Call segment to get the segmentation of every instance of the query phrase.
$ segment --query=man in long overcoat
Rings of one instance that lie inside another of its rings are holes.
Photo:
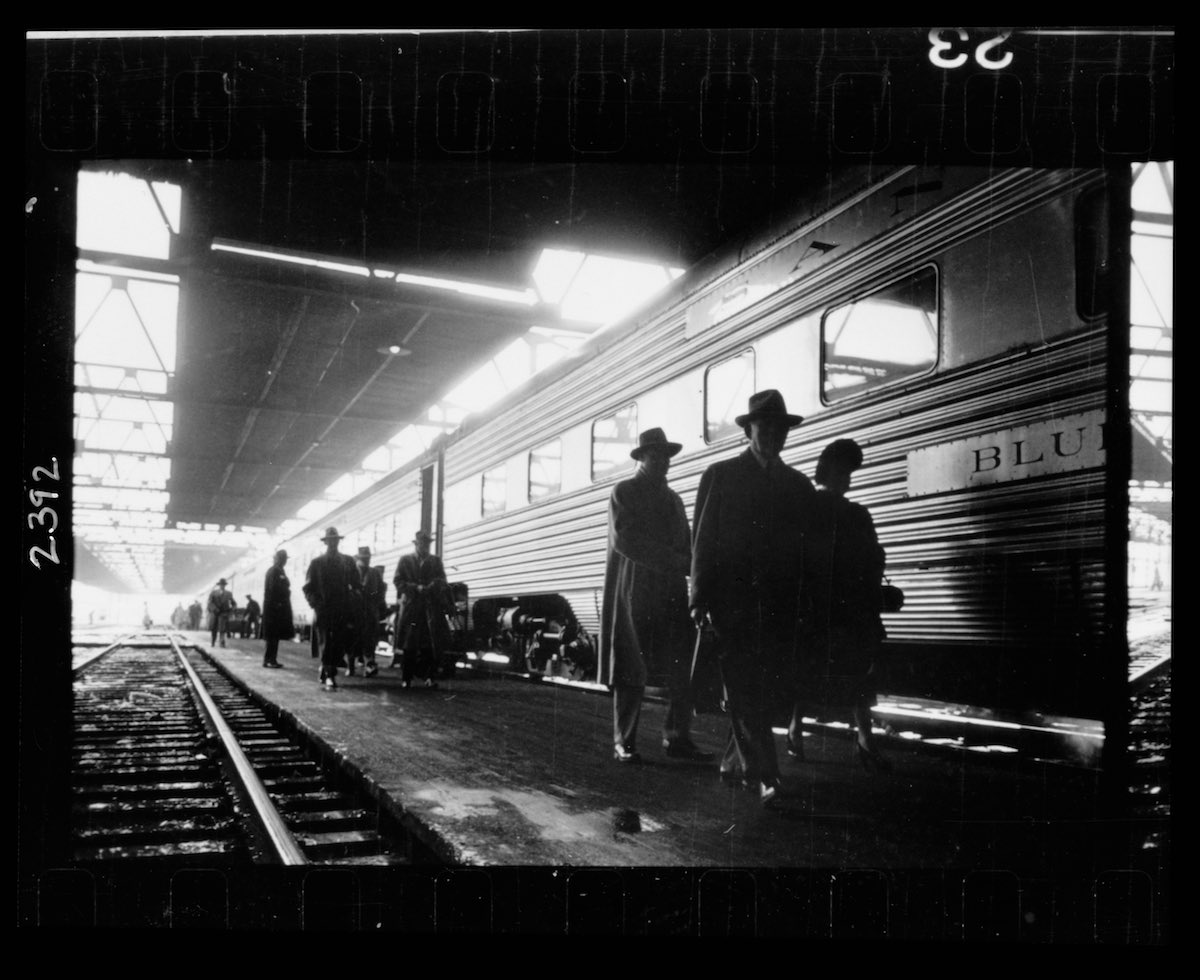
[[[426,688],[436,688],[437,649],[443,638],[444,614],[448,600],[448,586],[441,557],[430,553],[432,536],[424,530],[419,530],[414,537],[414,553],[400,557],[394,579],[398,600],[396,638],[396,649],[402,652],[402,686],[409,689],[414,675],[424,676]]]
[[[665,676],[670,700],[663,731],[663,746],[669,756],[709,762],[714,757],[695,746],[690,735],[692,708],[689,678],[690,622],[687,609],[687,577],[691,562],[690,532],[682,500],[666,483],[671,460],[682,445],[668,441],[661,427],[644,431],[630,456],[639,462],[636,475],[615,485],[610,498],[608,550],[603,600],[600,652],[603,678],[613,691],[614,758],[620,762],[639,762],[636,739],[645,686],[650,675]]]
[[[226,646],[229,613],[237,606],[231,592],[226,590],[227,580],[221,577],[214,589],[210,592],[207,602],[207,612],[209,619],[209,626],[211,633],[211,645],[215,647],[218,643],[222,647]]]
[[[263,667],[278,668],[282,666],[278,661],[278,646],[280,640],[291,640],[295,633],[290,593],[290,582],[284,569],[288,558],[286,550],[280,549],[275,553],[272,567],[267,570],[264,582],[264,594],[262,630],[265,643]]]
[[[314,612],[313,633],[314,650],[321,660],[320,683],[329,689],[336,689],[337,669],[344,656],[352,656],[357,637],[361,603],[359,578],[354,559],[338,552],[338,542],[343,539],[335,527],[329,527],[321,540],[326,543],[326,552],[313,559],[309,566],[303,591]]]
[[[736,458],[715,463],[702,476],[695,507],[690,610],[697,624],[709,618],[716,632],[732,730],[720,767],[723,779],[741,779],[750,788],[757,789],[764,804],[772,804],[778,791],[779,769],[771,726],[774,713],[785,710],[792,691],[798,636],[799,595],[806,514],[815,491],[808,478],[779,459],[789,430],[803,419],[788,413],[781,393],[768,389],[750,396],[748,412],[735,420],[749,436],[750,446]]]
[[[369,547],[363,546],[358,549],[356,564],[361,586],[361,605],[357,648],[350,662],[349,672],[353,676],[356,658],[364,663],[364,676],[370,677],[377,674],[376,651],[380,630],[380,622],[387,614],[386,585],[378,568],[371,566],[371,551]]]

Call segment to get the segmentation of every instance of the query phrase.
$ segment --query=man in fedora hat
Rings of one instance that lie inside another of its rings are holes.
[[[345,655],[353,655],[360,617],[360,581],[354,559],[338,552],[338,542],[343,539],[335,527],[329,527],[321,539],[326,545],[326,551],[312,560],[307,571],[303,592],[314,612],[313,633],[314,650],[321,660],[320,683],[328,689],[336,689],[337,668]]]
[[[803,419],[788,412],[782,395],[774,389],[751,395],[747,413],[736,418],[751,444],[740,456],[712,464],[702,476],[695,506],[690,605],[697,625],[709,618],[717,637],[732,729],[721,764],[721,776],[757,790],[764,805],[774,804],[778,790],[779,772],[771,719],[777,711],[785,712],[792,694],[804,533],[808,508],[816,492],[808,478],[784,463],[779,457],[790,429]]]
[[[362,662],[364,676],[369,677],[377,674],[376,651],[380,630],[380,622],[387,615],[386,588],[380,569],[371,566],[371,550],[367,545],[358,549],[356,563],[360,584],[361,605],[357,648],[353,651],[349,664],[349,674],[354,675],[356,659]]]
[[[395,645],[398,657],[402,654],[402,686],[409,689],[415,675],[423,676],[426,688],[437,688],[437,650],[445,630],[445,616],[448,588],[442,559],[429,551],[433,536],[422,528],[414,535],[414,552],[400,558],[394,578],[398,599]]]
[[[610,498],[608,551],[603,599],[600,651],[603,677],[613,690],[614,759],[624,763],[641,761],[635,743],[644,690],[651,673],[665,678],[671,702],[664,721],[663,744],[667,756],[709,762],[714,756],[697,748],[690,736],[692,709],[688,672],[689,628],[686,579],[691,563],[690,532],[682,500],[666,483],[671,460],[681,449],[681,444],[670,442],[660,427],[640,433],[638,444],[629,455],[639,463],[634,477],[615,484]]]
[[[210,592],[207,602],[207,611],[212,638],[211,645],[217,646],[219,637],[219,645],[225,648],[229,613],[235,608],[236,604],[232,594],[224,588],[228,584],[226,578],[221,578],[214,589]]]

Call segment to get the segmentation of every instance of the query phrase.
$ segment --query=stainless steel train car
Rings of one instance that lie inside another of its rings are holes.
[[[864,446],[865,461],[848,496],[870,508],[887,555],[887,575],[907,596],[902,611],[884,616],[888,635],[880,688],[893,694],[1087,717],[1103,716],[1105,649],[1113,640],[1112,589],[1125,587],[1111,544],[1125,532],[1114,471],[1130,454],[1113,425],[1112,347],[1127,330],[1120,301],[1121,224],[1112,217],[1128,208],[1128,184],[1106,171],[899,166],[839,171],[778,222],[690,269],[656,303],[590,339],[573,354],[327,518],[355,543],[369,543],[390,574],[417,526],[432,528],[452,578],[468,583],[475,639],[537,669],[595,678],[609,491],[634,465],[628,454],[640,431],[658,425],[683,446],[669,477],[691,514],[700,475],[712,462],[741,452],[745,437],[733,421],[754,391],[775,387],[804,421],[789,436],[783,459],[811,476],[824,445],[847,436]],[[292,545],[296,578],[319,545],[316,530]]]

